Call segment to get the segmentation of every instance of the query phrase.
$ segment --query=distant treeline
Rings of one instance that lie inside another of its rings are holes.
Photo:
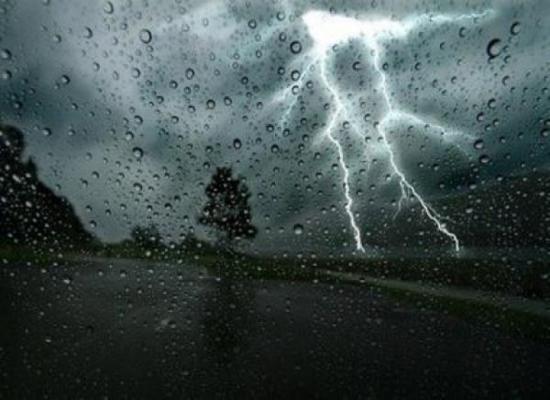
[[[224,255],[224,252],[219,248],[205,241],[199,240],[194,234],[190,233],[184,236],[181,241],[166,243],[162,241],[162,237],[158,229],[155,225],[150,225],[145,227],[139,226],[134,227],[131,232],[130,238],[116,243],[97,243],[92,246],[94,254],[107,257],[134,258],[146,258],[150,259],[176,261],[194,255]]]

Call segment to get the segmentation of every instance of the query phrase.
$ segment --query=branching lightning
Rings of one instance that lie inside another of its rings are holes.
[[[310,59],[296,84],[301,85],[313,66],[318,71],[322,82],[334,104],[322,134],[326,138],[334,145],[338,153],[339,165],[343,172],[343,186],[346,203],[345,208],[353,232],[357,251],[365,252],[361,236],[361,232],[353,212],[354,201],[350,190],[350,172],[345,160],[345,156],[342,145],[334,133],[337,122],[342,118],[349,122],[353,132],[362,138],[361,129],[348,117],[348,107],[344,96],[340,94],[338,87],[331,82],[326,66],[330,50],[333,45],[346,42],[352,39],[361,39],[372,54],[372,65],[378,76],[385,112],[376,127],[381,137],[384,149],[387,154],[393,175],[397,177],[401,191],[401,197],[398,204],[397,214],[401,209],[403,204],[410,196],[417,200],[426,216],[432,221],[440,233],[446,236],[453,244],[456,251],[460,251],[460,243],[458,237],[448,229],[441,216],[427,203],[408,178],[398,162],[394,147],[389,140],[387,127],[390,123],[407,121],[446,133],[448,137],[457,136],[466,136],[464,132],[449,129],[436,121],[429,121],[425,118],[411,113],[392,101],[386,74],[381,66],[382,40],[389,38],[404,38],[413,30],[424,24],[438,24],[451,23],[464,20],[475,20],[489,16],[493,11],[458,15],[445,14],[433,15],[426,14],[399,21],[382,18],[371,20],[361,20],[332,14],[322,11],[307,11],[302,18],[314,43],[313,47],[303,57]],[[299,96],[293,96],[282,117],[282,123],[286,125]],[[287,101],[292,92],[292,88],[287,88],[277,93],[273,100],[275,102]]]

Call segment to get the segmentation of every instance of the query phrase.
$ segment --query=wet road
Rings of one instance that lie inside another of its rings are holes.
[[[524,339],[482,323],[474,323],[402,303],[372,288],[330,284],[219,280],[194,267],[162,265],[130,261],[98,260],[44,268],[21,265],[0,266],[0,399],[78,399],[315,398],[359,399],[402,398],[442,398],[455,399],[478,398],[550,399],[550,344]]]

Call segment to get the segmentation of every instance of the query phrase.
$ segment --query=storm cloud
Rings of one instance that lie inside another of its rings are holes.
[[[343,192],[343,174],[335,147],[322,135],[334,100],[320,81],[318,65],[308,66],[307,52],[315,45],[301,17],[307,10],[321,10],[359,20],[383,18],[399,21],[419,15],[453,15],[491,10],[491,18],[420,24],[407,36],[382,42],[384,70],[395,105],[449,129],[442,130],[398,120],[389,131],[398,161],[421,195],[436,206],[494,184],[504,176],[519,176],[548,171],[550,37],[547,17],[550,7],[547,1],[471,1],[458,6],[452,1],[342,1],[337,8],[321,1],[165,1],[9,0],[1,4],[0,25],[0,120],[19,127],[26,133],[26,155],[36,161],[41,179],[72,202],[85,225],[103,240],[113,241],[126,237],[133,226],[157,223],[168,241],[192,231],[205,238],[212,234],[197,224],[197,216],[205,200],[204,189],[217,166],[232,166],[251,188],[255,224],[261,229],[253,247],[265,251],[315,251],[325,247],[351,252],[354,248]],[[330,48],[327,58],[332,79],[345,100],[350,121],[340,119],[334,132],[344,146],[354,210],[366,247],[380,235],[399,237],[399,221],[417,218],[417,202],[413,199],[402,204],[401,217],[394,220],[401,193],[376,129],[385,111],[371,52],[361,36]],[[296,84],[301,75],[308,75],[285,102],[274,101],[278,93]],[[439,210],[440,214],[454,217],[451,226],[460,227],[462,209]],[[437,237],[437,229],[421,218],[411,223]],[[351,134],[348,122],[358,125],[364,137]],[[282,119],[290,104],[294,104],[286,122]],[[298,237],[294,231],[297,224],[304,228]],[[300,51],[290,45],[299,41]]]

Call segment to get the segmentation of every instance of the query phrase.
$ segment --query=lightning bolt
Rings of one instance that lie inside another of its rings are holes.
[[[456,15],[446,14],[433,15],[425,14],[398,21],[382,18],[371,20],[362,20],[332,14],[322,11],[311,10],[302,15],[302,19],[307,27],[314,44],[310,50],[303,56],[310,59],[295,85],[301,86],[307,75],[314,66],[318,68],[321,81],[335,103],[321,136],[327,138],[336,148],[340,167],[343,172],[343,188],[346,201],[345,209],[353,232],[357,251],[365,252],[359,227],[353,213],[353,200],[350,188],[350,172],[345,160],[345,156],[342,145],[334,133],[336,123],[342,118],[349,122],[354,133],[362,138],[361,129],[347,115],[346,99],[340,93],[336,85],[330,81],[326,66],[331,47],[336,44],[359,38],[372,53],[373,57],[372,65],[379,77],[379,84],[386,112],[376,125],[377,131],[382,139],[383,148],[387,154],[393,175],[397,177],[401,193],[396,216],[402,208],[403,203],[411,197],[417,200],[428,219],[433,222],[439,232],[447,237],[453,244],[456,252],[460,252],[460,240],[446,225],[443,218],[428,204],[406,176],[405,172],[399,165],[395,151],[388,137],[387,125],[393,122],[408,121],[426,128],[431,128],[447,134],[448,137],[458,136],[463,137],[466,133],[450,129],[437,122],[409,112],[392,100],[387,77],[381,66],[382,41],[387,38],[404,38],[417,27],[428,23],[433,24],[455,23],[464,20],[476,20],[493,14],[492,10],[477,13]],[[297,94],[288,104],[281,120],[283,125],[287,124],[298,98]],[[287,88],[274,95],[273,103],[286,101],[292,93],[292,88]],[[368,158],[368,153],[365,147],[365,153]]]
[[[320,65],[321,70],[320,74],[324,84],[328,88],[332,95],[336,104],[335,109],[330,117],[330,121],[325,128],[323,136],[326,136],[334,145],[337,149],[338,153],[338,158],[340,166],[344,173],[344,180],[343,185],[346,202],[345,209],[350,221],[350,224],[354,233],[354,237],[356,244],[357,251],[365,252],[362,242],[361,236],[361,232],[354,217],[352,208],[353,206],[353,199],[350,192],[349,171],[345,163],[343,148],[340,142],[333,136],[333,128],[341,114],[345,114],[346,109],[333,85],[330,84],[326,72],[326,58],[324,58]]]
[[[436,226],[439,231],[451,239],[457,252],[460,250],[460,243],[458,237],[453,233],[441,222],[441,218],[424,200],[414,187],[408,180],[405,174],[400,168],[396,161],[395,154],[388,139],[388,136],[385,127],[387,121],[391,121],[395,112],[388,92],[388,88],[386,76],[380,66],[380,52],[378,46],[374,46],[374,67],[380,76],[380,84],[387,109],[386,115],[382,119],[376,127],[381,136],[389,156],[389,161],[392,167],[394,174],[398,176],[402,195],[400,204],[407,199],[409,193],[413,195],[419,203],[427,216]]]

